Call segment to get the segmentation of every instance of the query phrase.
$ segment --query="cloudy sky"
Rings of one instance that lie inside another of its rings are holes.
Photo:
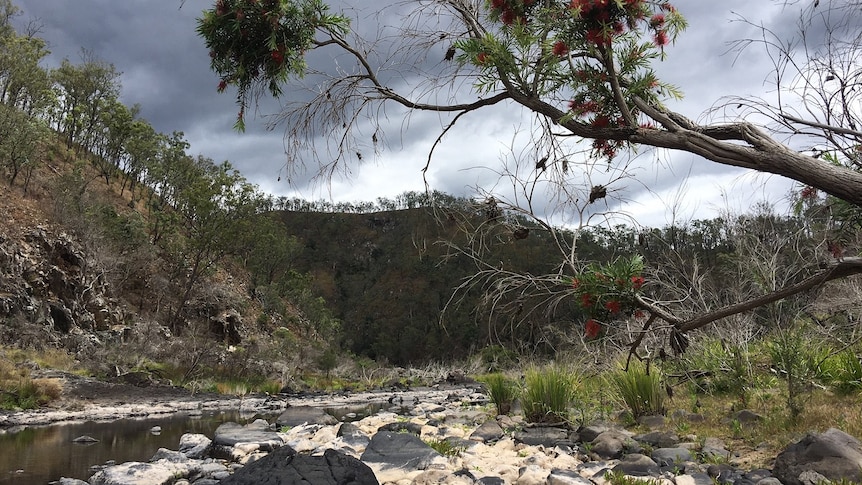
[[[12,0],[24,13],[16,22],[19,26],[35,20],[51,51],[45,67],[56,67],[64,57],[75,63],[82,61],[82,48],[121,71],[122,101],[128,105],[140,103],[143,116],[160,132],[183,131],[191,144],[191,154],[202,154],[217,161],[229,160],[263,190],[278,195],[356,202],[394,196],[408,190],[424,191],[426,178],[430,188],[458,195],[472,195],[477,184],[486,190],[505,191],[510,184],[485,167],[496,166],[518,157],[510,152],[513,138],[522,144],[525,134],[512,138],[519,126],[524,128],[522,113],[512,106],[499,107],[469,116],[444,138],[433,159],[425,180],[421,171],[435,138],[440,134],[441,122],[436,116],[414,115],[405,125],[403,112],[388,111],[392,124],[385,134],[386,147],[376,155],[366,151],[363,164],[350,167],[350,177],[337,177],[325,184],[309,182],[312,173],[289,177],[285,167],[285,126],[266,131],[262,116],[247,119],[247,132],[240,134],[232,130],[237,110],[232,92],[217,94],[218,77],[210,70],[207,49],[195,33],[196,19],[212,2],[200,0]],[[792,33],[799,10],[771,0],[726,0],[719,2],[696,0],[678,0],[675,4],[691,24],[675,45],[668,48],[668,59],[657,67],[663,80],[681,87],[685,100],[671,103],[671,108],[697,120],[725,95],[769,96],[768,78],[773,66],[760,47],[754,46],[740,53],[730,52],[730,42],[761,36],[755,27],[733,19],[744,18],[778,32]],[[740,211],[765,198],[779,204],[793,185],[777,177],[759,176],[709,162],[689,154],[658,154],[659,165],[653,157],[644,157],[633,178],[618,186],[615,193],[627,201],[623,209],[641,224],[654,226],[668,223],[675,209],[677,217],[713,217],[726,208]],[[381,30],[378,20],[362,9],[348,10],[358,18],[354,25],[367,33]],[[259,115],[278,113],[280,104],[266,99],[258,107]],[[389,6],[389,2],[357,0],[357,5]],[[399,22],[397,17],[388,16],[383,23]]]

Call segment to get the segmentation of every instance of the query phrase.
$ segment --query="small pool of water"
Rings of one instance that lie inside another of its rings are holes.
[[[31,427],[15,432],[0,432],[0,485],[43,485],[64,477],[86,480],[96,472],[91,467],[101,465],[110,460],[119,463],[134,461],[147,462],[160,447],[177,451],[181,435],[188,433],[200,433],[212,438],[217,427],[226,422],[248,423],[258,418],[264,418],[273,424],[280,413],[269,415],[250,415],[233,411],[190,416],[180,413],[169,417],[138,419],[125,419],[109,422],[90,422]],[[406,409],[387,403],[370,403],[362,406],[327,408],[323,410],[344,422],[356,421],[384,410],[403,413]],[[94,437],[99,442],[80,444],[72,441],[83,435]],[[155,425],[162,428],[158,434],[150,432]]]
[[[237,412],[221,412],[194,416],[179,414],[164,418],[126,419],[110,422],[91,422],[52,425],[41,427],[29,427],[17,432],[0,434],[0,484],[44,485],[64,477],[86,480],[96,472],[90,468],[112,459],[117,463],[132,461],[148,461],[160,447],[175,450],[183,433],[200,433],[212,437],[215,430],[220,424],[229,421],[244,423],[254,419],[246,414],[242,416]],[[78,444],[71,440],[84,435],[100,440],[94,443]],[[157,434],[150,432],[156,425],[163,429]]]

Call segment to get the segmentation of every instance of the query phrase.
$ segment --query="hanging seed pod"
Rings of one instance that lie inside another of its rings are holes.
[[[601,185],[597,185],[592,187],[589,195],[589,203],[592,203],[599,199],[604,198],[607,194],[607,190],[605,186]]]

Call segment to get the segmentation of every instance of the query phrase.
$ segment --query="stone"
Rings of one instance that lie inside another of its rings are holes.
[[[549,475],[549,471],[538,465],[530,465],[523,467],[519,470],[519,476],[517,482],[518,485],[544,485],[547,483],[547,479]]]
[[[256,485],[260,484],[273,485],[311,484],[318,485],[380,485],[371,469],[359,460],[332,449],[326,450],[322,456],[299,455],[289,447],[284,446],[253,462],[236,471],[233,475],[221,480],[220,485]]]
[[[150,460],[150,462],[164,461],[179,464],[188,462],[188,457],[184,454],[178,451],[175,451],[164,448],[159,448]]]
[[[763,416],[751,410],[744,409],[737,412],[733,417],[742,424],[746,424],[763,421]]]
[[[547,485],[593,485],[593,482],[583,477],[577,472],[572,470],[558,469],[552,469],[547,479]]]
[[[201,459],[206,457],[212,444],[212,440],[205,435],[196,433],[186,433],[181,436],[179,443],[179,452],[184,454],[187,458],[194,459]]]
[[[764,478],[756,482],[756,485],[783,485],[781,481],[774,477],[767,477],[769,478]]]
[[[378,431],[387,431],[391,432],[400,433],[405,432],[413,434],[417,436],[421,435],[422,426],[416,423],[410,422],[392,422],[380,427]]]
[[[683,448],[658,448],[653,451],[650,457],[661,466],[674,466],[692,460],[692,456],[690,450]]]
[[[709,437],[705,439],[700,453],[705,457],[713,459],[726,459],[730,456],[728,450],[726,450],[724,442],[718,438],[713,437]]]
[[[641,425],[651,429],[651,430],[660,429],[666,426],[667,420],[664,416],[658,415],[648,415],[639,417],[637,421]]]
[[[516,441],[529,445],[540,445],[548,447],[553,447],[562,442],[566,442],[568,438],[568,432],[566,429],[554,427],[530,427],[514,433],[514,437]]]
[[[593,441],[603,432],[611,430],[611,427],[606,424],[598,423],[594,424],[580,427],[577,431],[579,438],[582,442],[588,443]]]
[[[416,436],[409,433],[396,433],[389,431],[377,431],[360,457],[361,462],[380,464],[387,468],[399,468],[407,470],[425,470],[433,459],[442,456]]]
[[[612,469],[615,472],[620,472],[626,475],[635,476],[657,476],[660,472],[659,465],[649,457],[638,453],[632,453],[624,456]]]
[[[596,454],[601,457],[606,459],[619,458],[627,448],[627,443],[632,440],[625,434],[617,430],[608,430],[598,435],[591,443],[591,452]]]
[[[89,480],[90,485],[168,485],[172,484],[179,478],[185,478],[188,474],[188,470],[183,468],[159,463],[126,462],[122,464],[110,466],[94,474]]]
[[[370,441],[370,437],[363,432],[359,427],[351,423],[342,423],[337,431],[336,436],[342,439],[343,442],[349,446],[356,448],[358,447],[365,448]]]
[[[760,468],[762,469],[754,469],[747,472],[743,474],[743,478],[750,480],[756,483],[766,478],[771,478],[772,474],[770,470]]]
[[[266,421],[258,420],[247,425],[242,425],[231,422],[223,423],[216,429],[210,454],[214,457],[221,458],[238,459],[242,456],[257,450],[270,451],[285,445],[285,440],[280,434],[270,429]]]
[[[772,473],[774,477],[786,485],[801,485],[805,483],[799,478],[802,473],[808,471],[815,471],[830,480],[848,480],[854,482],[862,482],[862,443],[854,437],[847,434],[835,428],[831,428],[822,433],[812,433],[807,435],[801,440],[786,447],[776,458]]]
[[[279,429],[286,427],[293,427],[308,424],[333,425],[339,423],[336,418],[319,408],[315,408],[310,406],[294,406],[286,409],[276,420],[276,427]]]
[[[666,448],[674,447],[680,442],[679,438],[675,433],[668,431],[651,431],[651,432],[634,436],[633,439],[639,442],[648,444],[653,447]]]
[[[677,485],[714,485],[712,478],[708,475],[704,473],[689,473],[681,475],[677,475],[674,479]]]
[[[504,434],[503,428],[495,420],[486,421],[470,435],[468,439],[487,443],[499,440]]]
[[[707,474],[713,479],[715,483],[722,484],[727,484],[734,483],[734,480],[739,473],[731,466],[726,464],[714,464],[707,467]]]

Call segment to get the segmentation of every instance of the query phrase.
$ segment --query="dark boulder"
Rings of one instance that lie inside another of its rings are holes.
[[[332,449],[326,450],[322,456],[312,456],[298,454],[288,446],[284,446],[238,470],[232,475],[221,481],[221,485],[379,485],[373,471],[359,460]]]
[[[366,463],[380,463],[391,468],[400,468],[406,470],[424,470],[434,458],[442,456],[416,436],[409,433],[397,433],[386,431],[379,431],[374,435],[360,459]]]
[[[809,434],[798,442],[790,445],[777,456],[772,472],[774,477],[778,479],[785,485],[802,485],[800,475],[808,471],[814,471],[831,480],[848,480],[852,482],[862,482],[862,443],[857,439],[835,428],[831,428],[824,432],[817,434]]]

